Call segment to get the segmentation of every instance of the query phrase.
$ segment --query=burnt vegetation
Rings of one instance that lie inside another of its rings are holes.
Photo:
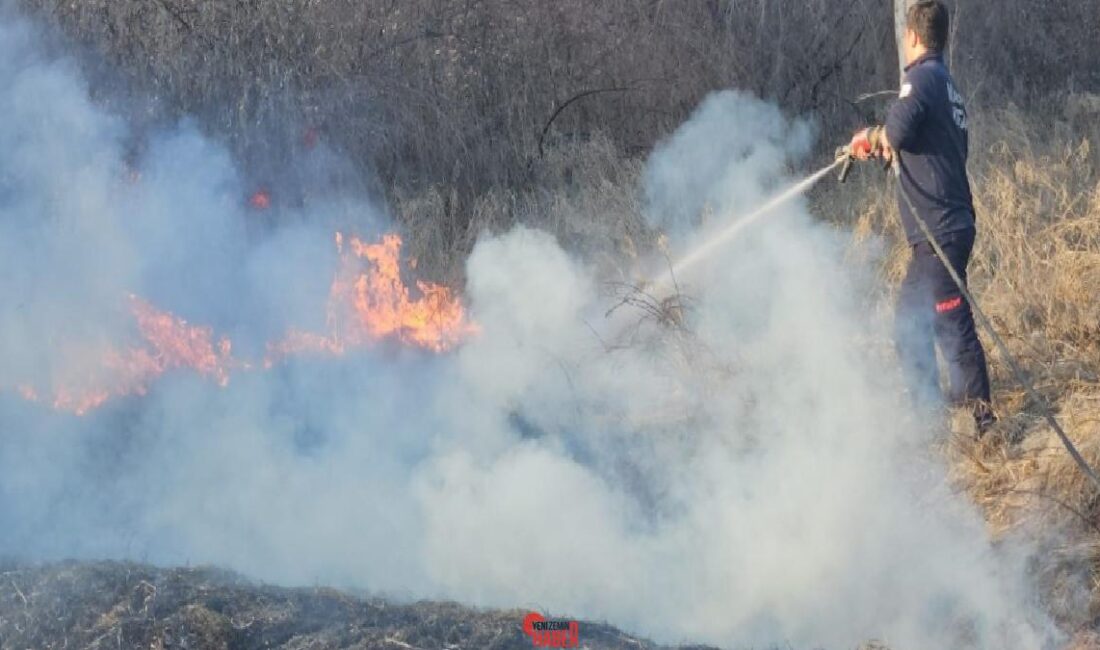
[[[226,571],[205,568],[164,570],[142,565],[106,562],[78,564],[72,563],[33,568],[9,568],[0,572],[0,648],[130,648],[224,650],[243,648],[397,650],[515,650],[531,648],[531,640],[520,630],[525,611],[485,612],[450,603],[422,602],[402,605],[371,598],[362,598],[325,588],[286,589],[254,584]],[[658,650],[662,648],[597,623],[582,623],[583,639],[587,648],[606,650]]]

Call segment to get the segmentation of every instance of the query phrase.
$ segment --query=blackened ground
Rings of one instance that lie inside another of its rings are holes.
[[[377,599],[362,598],[327,588],[288,589],[255,584],[229,572],[209,568],[167,569],[121,562],[67,563],[32,567],[9,565],[0,567],[0,650],[74,648],[188,648],[204,650],[267,648],[310,650],[354,648],[364,650],[476,650],[532,648],[532,641],[520,631],[525,611],[481,611],[450,603],[423,602],[401,606]],[[606,650],[660,648],[652,643],[630,637],[606,625],[581,622],[581,647]]]

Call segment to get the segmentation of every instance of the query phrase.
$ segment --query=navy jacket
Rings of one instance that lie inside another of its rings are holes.
[[[886,137],[892,147],[901,153],[900,187],[907,193],[918,213],[913,215],[906,201],[899,197],[902,222],[910,245],[927,239],[914,219],[921,218],[937,236],[974,227],[975,221],[971,190],[966,170],[968,151],[967,115],[964,103],[939,53],[930,52],[907,66],[899,99],[890,109],[886,123]]]

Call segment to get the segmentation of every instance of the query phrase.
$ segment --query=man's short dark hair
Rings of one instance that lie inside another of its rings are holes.
[[[921,0],[909,8],[907,15],[907,28],[913,31],[924,46],[930,50],[941,52],[946,48],[949,30],[949,16],[948,11],[944,4],[938,0]]]

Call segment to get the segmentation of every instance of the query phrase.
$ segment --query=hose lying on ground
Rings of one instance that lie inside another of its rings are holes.
[[[935,253],[947,270],[964,298],[970,306],[978,321],[987,332],[1017,380],[1024,388],[1030,399],[1038,405],[1044,418],[1080,469],[1092,482],[1100,490],[1100,477],[1084,458],[1057,421],[1052,408],[1045,398],[1038,393],[1002,339],[993,327],[991,322],[973,298],[961,276],[951,263],[937,240],[924,220],[918,217],[914,204],[900,181],[901,159],[900,154],[896,152],[893,167],[900,193]]]

